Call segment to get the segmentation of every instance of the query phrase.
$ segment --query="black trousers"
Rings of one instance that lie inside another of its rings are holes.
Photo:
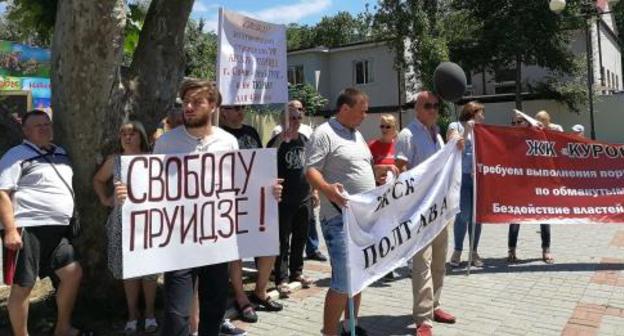
[[[508,234],[508,249],[515,249],[517,245],[518,236],[519,234],[520,224],[510,224]],[[549,224],[540,224],[540,230],[542,245],[542,249],[550,248],[551,242],[551,232]]]
[[[292,280],[302,275],[303,269],[303,255],[308,233],[308,228],[312,213],[311,202],[308,200],[299,204],[279,203],[279,225],[280,247],[280,255],[276,258],[275,265],[275,283],[278,284],[288,278]]]
[[[199,306],[200,310],[199,336],[219,336],[220,327],[226,310],[229,280],[228,263],[217,264],[190,269],[167,272],[164,279],[165,299],[164,317],[161,336],[190,336],[189,319],[193,295],[194,282],[198,281]]]

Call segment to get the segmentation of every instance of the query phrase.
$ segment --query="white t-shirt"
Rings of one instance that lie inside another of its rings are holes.
[[[309,139],[310,138],[312,133],[313,133],[313,129],[309,126],[304,124],[301,124],[298,130],[298,132],[302,134],[308,138]],[[271,133],[271,138],[272,138],[282,132],[282,126],[280,125],[276,125],[278,126],[275,126]]]
[[[238,150],[239,148],[237,139],[231,134],[216,126],[212,126],[212,134],[202,138],[197,138],[188,133],[185,126],[180,126],[164,134],[156,141],[153,154],[176,154],[200,152],[210,152],[234,150]]]
[[[0,189],[8,192],[11,196],[16,227],[25,227],[47,225],[68,225],[74,209],[74,201],[71,193],[48,161],[44,159],[43,155],[53,162],[56,168],[66,182],[72,187],[73,172],[68,156],[62,148],[54,146],[52,152],[46,153],[28,140],[23,143],[10,149],[0,160]],[[36,152],[25,144],[32,146],[38,151]]]

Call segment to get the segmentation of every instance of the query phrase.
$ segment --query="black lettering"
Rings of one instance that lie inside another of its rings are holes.
[[[375,245],[373,244],[363,249],[363,251],[365,259],[365,269],[366,269],[373,265],[377,262],[377,253],[375,249]],[[370,252],[370,259],[369,256],[369,250]]]

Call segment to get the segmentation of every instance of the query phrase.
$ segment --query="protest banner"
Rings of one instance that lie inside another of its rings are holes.
[[[474,131],[476,203],[476,221],[480,223],[586,224],[607,223],[624,223],[624,146],[602,143],[575,135],[534,128],[481,125],[476,125]]]
[[[284,103],[288,102],[286,43],[286,27],[261,21],[232,12],[221,9],[219,16],[217,75],[218,87],[223,99],[223,105],[242,105]]]
[[[258,256],[277,255],[279,250],[277,202],[272,194],[272,187],[277,178],[276,149],[260,149],[232,152],[221,152],[163,155],[121,156],[121,181],[127,184],[128,196],[122,207],[122,258],[124,279],[162,272],[201,266]]]
[[[455,217],[459,210],[459,205],[461,178],[461,152],[457,148],[455,139],[437,153],[416,167],[402,174],[388,183],[369,192],[348,196],[348,206],[342,211],[346,230],[348,267],[350,294],[355,295],[369,285],[403,264],[431,242]]]

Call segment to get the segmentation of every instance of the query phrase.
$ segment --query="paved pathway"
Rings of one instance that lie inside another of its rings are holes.
[[[453,325],[435,324],[434,331],[435,336],[474,335],[533,335],[537,336],[560,335],[603,335],[607,336],[624,335],[624,225],[576,226],[552,226],[552,250],[557,262],[553,265],[546,265],[541,260],[539,226],[528,225],[521,228],[518,253],[523,262],[509,267],[506,262],[507,226],[485,226],[482,236],[480,252],[486,264],[483,269],[474,269],[469,277],[463,269],[450,270],[447,274],[442,298],[444,307],[457,316],[458,322]],[[320,335],[323,301],[328,283],[329,266],[323,263],[307,262],[308,274],[319,279],[315,287],[297,292],[284,302],[287,308],[281,313],[260,313],[260,322],[255,324],[236,323],[255,335],[289,336],[302,335]],[[411,319],[412,291],[409,279],[405,278],[389,283],[376,283],[364,292],[360,323],[373,335],[414,335],[414,326]],[[405,276],[408,272],[406,268],[400,270]]]

